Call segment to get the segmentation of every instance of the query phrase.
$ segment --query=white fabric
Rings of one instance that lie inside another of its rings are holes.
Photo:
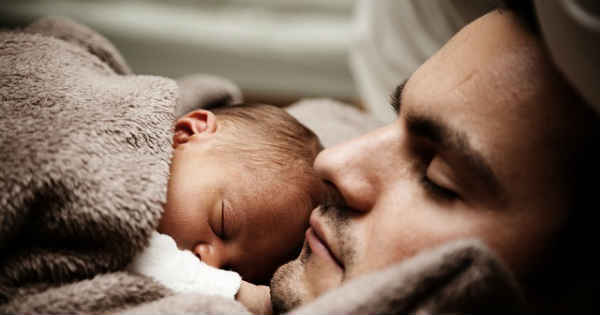
[[[544,1],[536,0],[535,5],[538,18],[544,38],[554,61],[569,81],[580,93],[593,108],[600,115],[600,58],[598,52],[600,48],[600,1],[582,0],[577,1],[565,0]]]
[[[154,232],[150,240],[149,246],[136,256],[127,269],[130,271],[150,277],[176,293],[196,293],[210,295],[217,295],[233,299],[241,286],[241,277],[236,272],[223,270],[210,266],[198,259],[191,251],[178,249],[175,242],[170,236]]]
[[[395,116],[389,104],[389,96],[397,85],[406,79],[427,59],[432,55],[452,36],[466,24],[490,10],[494,7],[494,1],[438,0],[360,0],[355,9],[354,37],[350,55],[350,63],[361,98],[366,108],[382,121],[387,122],[394,120]]]
[[[322,144],[326,148],[331,147],[363,135],[372,130],[385,125],[373,116],[347,104],[328,99],[304,99],[287,107],[285,110],[303,124],[312,130],[319,138]]]

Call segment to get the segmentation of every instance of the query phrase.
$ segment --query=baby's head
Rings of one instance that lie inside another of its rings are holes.
[[[191,250],[202,260],[215,267],[237,271],[248,282],[263,283],[268,280],[278,266],[292,258],[301,247],[311,210],[315,207],[320,195],[320,182],[313,171],[312,164],[321,147],[316,135],[283,110],[270,105],[239,105],[212,110],[198,110],[188,113],[177,121],[175,126],[174,147],[166,204],[158,230],[173,237],[180,248]]]

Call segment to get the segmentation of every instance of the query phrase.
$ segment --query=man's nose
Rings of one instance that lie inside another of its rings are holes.
[[[221,243],[203,243],[197,244],[194,248],[194,254],[202,261],[209,265],[217,268],[221,268],[226,265],[226,259],[225,250]]]
[[[365,135],[334,147],[324,150],[317,156],[314,164],[314,168],[321,178],[333,184],[341,194],[349,207],[362,211],[368,211],[373,207],[379,192],[382,175],[378,156],[386,141],[390,137],[386,136],[392,131],[389,127],[383,127]]]

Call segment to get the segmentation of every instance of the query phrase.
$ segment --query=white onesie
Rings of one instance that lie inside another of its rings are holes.
[[[198,259],[191,251],[178,249],[174,240],[168,235],[153,232],[149,246],[136,256],[126,270],[150,277],[177,293],[197,293],[209,295],[217,295],[234,299],[241,285],[241,278],[238,273],[220,269],[210,266]]]

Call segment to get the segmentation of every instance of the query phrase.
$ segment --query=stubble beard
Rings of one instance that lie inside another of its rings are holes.
[[[271,299],[273,310],[275,314],[281,314],[308,302],[313,298],[309,294],[305,277],[305,268],[308,261],[312,254],[310,246],[305,241],[303,250],[298,258],[278,268],[273,277],[270,284],[271,290]],[[344,206],[333,206],[320,206],[316,211],[320,211],[323,217],[334,230],[346,263],[346,267],[352,265],[355,255],[353,245],[355,242],[350,232],[349,225],[349,210],[343,210]]]
[[[309,298],[304,283],[303,275],[306,262],[312,253],[311,248],[305,243],[303,250],[299,257],[277,269],[270,283],[271,295],[271,302],[274,314],[281,314],[308,302]]]

